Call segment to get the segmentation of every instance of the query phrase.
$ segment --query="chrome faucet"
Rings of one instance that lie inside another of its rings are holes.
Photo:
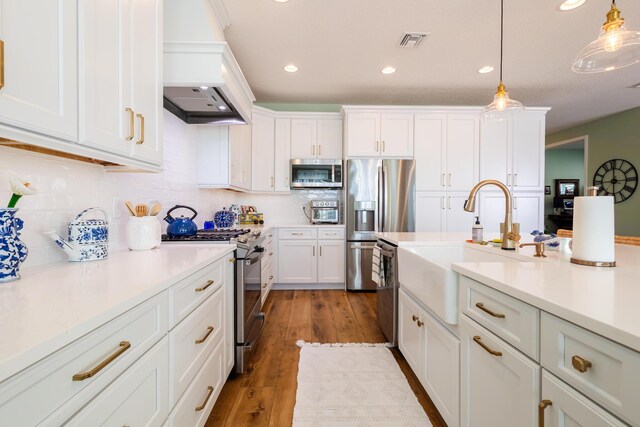
[[[501,182],[496,180],[483,180],[477,184],[471,189],[468,200],[465,203],[464,210],[468,212],[474,212],[477,193],[483,187],[487,185],[494,185],[500,188],[503,192],[505,196],[505,215],[504,224],[501,225],[502,243],[501,249],[506,250],[515,250],[518,242],[520,241],[519,228],[519,224],[514,224],[512,220],[512,197],[508,187]]]

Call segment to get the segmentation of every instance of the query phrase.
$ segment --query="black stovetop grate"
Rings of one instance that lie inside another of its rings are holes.
[[[162,235],[162,241],[212,241],[225,242],[242,235],[249,233],[250,229],[232,229],[226,230],[198,230],[196,235],[186,236],[172,236],[165,234]]]

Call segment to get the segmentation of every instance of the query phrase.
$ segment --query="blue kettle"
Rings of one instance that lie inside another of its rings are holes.
[[[167,212],[167,216],[163,219],[170,225],[167,228],[167,234],[170,236],[191,236],[197,234],[197,226],[193,219],[197,216],[197,212],[193,208],[182,205],[176,205]],[[182,208],[187,209],[193,212],[193,216],[189,218],[182,216],[175,218],[171,216],[171,213],[178,208]]]

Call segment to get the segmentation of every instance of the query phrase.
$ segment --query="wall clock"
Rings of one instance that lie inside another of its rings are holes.
[[[635,191],[638,184],[638,173],[635,167],[628,161],[621,159],[612,159],[602,164],[597,170],[594,176],[593,185],[599,187],[598,195],[603,196],[613,196],[615,203],[620,203],[630,198]]]

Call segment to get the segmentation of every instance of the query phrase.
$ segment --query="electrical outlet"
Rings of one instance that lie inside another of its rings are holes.
[[[123,204],[123,200],[117,198],[113,198],[112,215],[112,219],[116,219],[121,217],[121,211]]]

